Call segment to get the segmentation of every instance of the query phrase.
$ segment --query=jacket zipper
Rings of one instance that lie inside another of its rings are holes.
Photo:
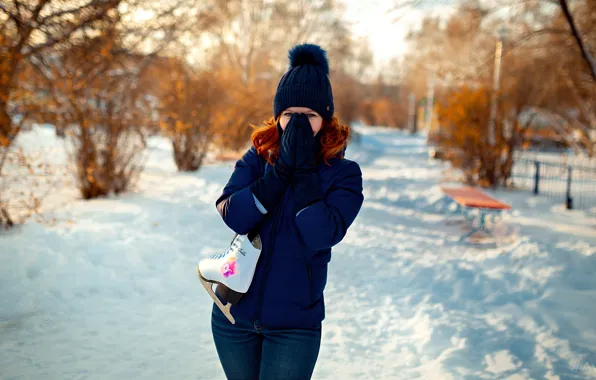
[[[269,248],[266,256],[265,257],[264,269],[264,273],[259,291],[256,314],[254,321],[260,321],[264,296],[265,289],[270,269],[271,263],[271,257],[273,254],[275,247],[275,238],[277,231],[279,215],[284,213],[283,212],[284,207],[285,209],[286,197],[287,192],[283,197],[281,207],[277,205],[270,234],[269,244]]]

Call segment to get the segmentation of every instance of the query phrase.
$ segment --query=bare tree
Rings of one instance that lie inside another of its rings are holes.
[[[158,54],[166,51],[172,41],[186,31],[189,26],[184,13],[194,1],[179,0],[165,3],[145,3],[129,1],[124,9],[113,13],[105,18],[95,34],[83,34],[68,47],[49,55],[32,57],[31,62],[52,96],[47,105],[56,111],[57,128],[69,130],[73,149],[72,156],[76,169],[76,177],[82,197],[86,199],[126,191],[138,177],[142,169],[142,151],[144,147],[144,130],[156,121],[153,116],[156,111],[155,78],[149,78],[147,72],[153,63],[160,59]],[[134,19],[140,10],[153,14],[154,18],[147,21]]]
[[[543,81],[550,83],[552,99],[548,104],[534,109],[536,113],[549,120],[554,131],[569,145],[579,152],[586,152],[591,155],[596,154],[596,83],[594,73],[594,49],[596,45],[596,2],[581,0],[572,2],[555,0],[501,0],[493,3],[492,12],[507,10],[514,20],[510,28],[510,37],[506,44],[505,55],[512,53],[518,49],[523,49],[535,56],[542,54],[557,58],[549,61],[550,72],[544,72]]]
[[[548,104],[534,109],[536,113],[549,120],[554,131],[578,152],[586,152],[590,155],[596,154],[596,82],[594,76],[593,53],[596,42],[596,3],[589,1],[573,2],[574,17],[567,2],[552,1],[550,6],[561,12],[551,13],[550,19],[542,19],[538,25],[530,25],[516,42],[523,41],[514,48],[534,47],[534,55],[543,53],[556,58],[549,61],[550,72],[545,72],[545,77],[550,83],[552,99]],[[540,15],[542,8],[535,5],[519,11],[523,15]]]
[[[567,0],[558,0],[562,11],[568,24],[572,34],[580,50],[582,56],[585,61],[590,69],[593,81],[596,82],[596,63],[578,29],[575,21],[573,17],[569,8]]]
[[[74,4],[64,1],[40,0],[34,1],[16,0],[9,3],[0,4],[0,17],[2,36],[1,56],[0,68],[3,72],[0,76],[0,138],[2,142],[1,148],[5,149],[11,145],[20,130],[19,126],[12,121],[16,110],[22,109],[25,105],[12,103],[15,92],[19,90],[19,71],[27,59],[43,51],[66,43],[77,37],[79,32],[92,29],[115,9],[120,4],[121,0],[90,0]]]
[[[121,2],[120,0],[92,0],[80,1],[76,3],[57,0],[15,0],[0,3],[0,174],[10,155],[14,157],[13,144],[29,116],[40,109],[40,105],[30,100],[35,98],[35,88],[24,82],[23,72],[31,58],[64,47],[84,34],[96,29],[99,24],[113,13]],[[8,210],[9,200],[4,195],[0,204],[1,223],[12,224],[12,219]]]
[[[105,30],[98,36],[83,40],[57,56],[37,62],[38,72],[45,78],[52,95],[52,104],[58,114],[58,122],[68,130],[69,140],[73,149],[71,153],[75,168],[75,175],[83,199],[89,199],[108,194],[113,192],[117,194],[126,190],[137,177],[142,169],[141,155],[143,146],[134,130],[148,122],[146,115],[151,115],[145,89],[139,86],[139,76],[145,57],[130,52],[123,48],[118,33],[114,28],[107,25]]]

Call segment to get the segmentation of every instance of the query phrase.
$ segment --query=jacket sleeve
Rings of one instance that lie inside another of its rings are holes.
[[[249,186],[261,176],[261,160],[255,148],[251,147],[236,164],[233,172],[221,195],[216,202],[216,206],[225,224],[235,232],[242,235],[246,234],[260,222],[265,216],[258,208]]]
[[[342,240],[361,209],[364,198],[362,192],[362,174],[359,165],[352,161],[340,174],[340,178],[329,190],[322,201],[317,202],[301,210],[295,217],[296,224],[304,242],[309,249],[315,251],[330,248],[337,244]]]

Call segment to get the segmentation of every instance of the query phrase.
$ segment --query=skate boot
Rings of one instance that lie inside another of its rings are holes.
[[[237,303],[248,290],[250,286],[261,251],[262,247],[260,236],[257,235],[250,241],[247,235],[236,235],[233,240],[231,245],[225,253],[216,254],[200,261],[197,268],[200,281],[215,303],[233,325],[235,321],[230,311],[231,306]],[[217,293],[227,302],[225,307],[212,289],[215,283]]]

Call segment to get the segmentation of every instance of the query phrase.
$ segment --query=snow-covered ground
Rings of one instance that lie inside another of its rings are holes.
[[[457,242],[465,229],[463,223],[445,223],[432,205],[442,197],[438,186],[446,167],[428,159],[424,139],[381,128],[361,129],[361,144],[348,147],[348,156],[360,162],[365,178],[365,201],[361,213],[343,242],[334,251],[326,293],[327,317],[323,326],[323,341],[314,379],[596,379],[596,221],[523,191],[492,193],[515,207],[506,220],[503,237],[497,244],[473,244]],[[57,219],[53,225],[34,222],[0,236],[0,379],[224,379],[210,333],[211,300],[199,284],[195,268],[202,256],[225,250],[232,236],[217,214],[214,203],[233,168],[233,162],[210,164],[195,174],[176,173],[168,142],[153,138],[150,144],[147,168],[135,193],[88,202],[77,200],[72,185],[65,185],[45,200],[46,220]],[[62,149],[49,129],[40,128],[20,136],[26,149],[57,152]],[[53,160],[65,159],[59,154]]]

